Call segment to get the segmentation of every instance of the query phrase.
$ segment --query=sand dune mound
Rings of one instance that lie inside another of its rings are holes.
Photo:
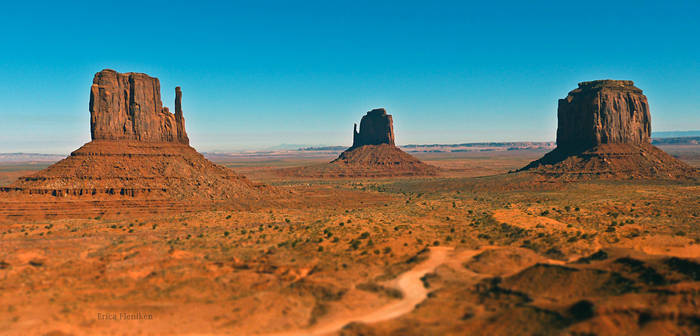
[[[559,300],[564,300],[579,297],[616,295],[632,291],[634,282],[621,276],[617,273],[594,269],[580,269],[564,266],[539,263],[503,280],[502,286],[509,289],[525,293],[532,297],[541,297]]]
[[[189,146],[189,139],[185,131],[181,105],[182,91],[176,87],[175,114],[171,114],[160,100],[160,87],[158,79],[143,74],[133,73],[120,74],[112,70],[104,70],[96,74],[90,92],[91,132],[93,140],[72,153],[69,157],[37,173],[23,177],[2,190],[8,192],[61,196],[123,196],[127,197],[154,196],[175,199],[225,199],[243,197],[259,198],[262,191],[270,189],[255,185],[227,168],[211,163]]]
[[[511,273],[516,270],[536,264],[536,263],[545,261],[545,258],[537,254],[530,249],[513,247],[505,247],[507,248],[491,249],[487,250],[471,258],[468,262],[464,264],[465,268],[477,273],[498,276],[502,276]]]
[[[561,333],[565,331],[575,334],[599,333],[602,329],[608,334],[638,334],[659,328],[681,334],[692,334],[698,332],[696,307],[700,297],[697,293],[700,276],[698,260],[672,257],[650,256],[638,251],[623,249],[605,249],[566,265],[536,264],[507,277],[486,279],[472,289],[490,307],[498,307],[502,310],[490,317],[493,323],[486,325],[479,324],[479,319],[468,320],[467,330],[487,327],[488,333],[520,334],[524,324],[531,330],[525,334],[536,333]],[[493,301],[495,297],[501,301]]]

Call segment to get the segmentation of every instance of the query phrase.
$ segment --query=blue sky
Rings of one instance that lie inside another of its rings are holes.
[[[700,1],[478,1],[247,1],[241,2],[143,1],[120,1],[3,3],[0,19],[0,152],[68,153],[89,140],[89,89],[94,73],[108,67],[121,72],[144,72],[160,78],[164,104],[173,108],[174,86],[181,85],[187,130],[194,147],[202,151],[268,148],[279,144],[350,145],[352,125],[371,108],[384,107],[393,115],[398,144],[528,140],[555,140],[556,103],[581,81],[609,78],[634,80],[649,98],[654,131],[700,129]]]

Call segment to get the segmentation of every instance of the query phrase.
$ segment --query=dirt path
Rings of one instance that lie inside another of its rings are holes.
[[[412,269],[398,276],[394,283],[396,288],[402,291],[404,297],[400,300],[386,305],[374,311],[357,313],[338,317],[331,320],[322,322],[312,328],[264,335],[270,336],[314,336],[327,335],[338,331],[351,322],[374,323],[393,319],[410,312],[420,303],[427,298],[428,291],[424,286],[421,278],[428,273],[432,272],[439,266],[443,264],[458,268],[473,257],[487,250],[501,248],[497,246],[484,246],[475,250],[464,250],[457,254],[452,253],[453,247],[431,247],[429,258]],[[563,264],[563,261],[548,259],[542,261],[552,264]],[[483,277],[483,275],[475,275],[474,276]]]
[[[427,298],[427,289],[425,288],[421,279],[424,275],[431,272],[446,261],[448,255],[452,248],[448,247],[434,247],[430,249],[430,254],[429,258],[412,269],[400,275],[396,280],[396,288],[403,292],[403,298],[396,302],[391,303],[371,312],[364,312],[360,314],[340,317],[330,321],[323,322],[316,326],[310,329],[272,334],[278,336],[307,335],[326,335],[338,331],[351,322],[372,323],[393,319],[407,313],[411,312],[415,306]]]

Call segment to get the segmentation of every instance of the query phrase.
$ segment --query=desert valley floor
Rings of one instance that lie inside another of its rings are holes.
[[[16,335],[171,334],[290,335],[324,334],[359,335],[567,334],[582,335],[654,334],[697,335],[700,331],[700,180],[593,180],[568,183],[537,177],[528,173],[509,173],[542,156],[545,149],[454,153],[416,153],[418,159],[443,169],[441,176],[420,178],[304,179],[285,176],[278,169],[327,162],[338,153],[326,156],[244,157],[210,156],[212,160],[275,190],[269,198],[247,202],[180,202],[171,200],[149,201],[126,197],[85,202],[78,197],[0,198],[0,334]],[[20,176],[47,167],[44,163],[10,163],[0,166],[0,185],[7,185]],[[664,150],[695,167],[700,167],[700,145],[662,146]]]

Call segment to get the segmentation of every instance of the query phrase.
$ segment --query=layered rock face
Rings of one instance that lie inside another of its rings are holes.
[[[161,198],[171,200],[196,199],[255,199],[272,189],[256,185],[229,169],[212,163],[191,147],[185,130],[182,106],[182,90],[177,86],[175,100],[175,114],[171,114],[167,108],[161,105],[159,79],[138,73],[118,73],[112,70],[103,70],[95,75],[90,94],[91,131],[93,140],[75,151],[68,157],[37,173],[23,177],[1,191],[56,196],[87,196],[92,198],[135,197]]]
[[[90,92],[91,135],[93,140],[134,140],[146,142],[160,142],[189,144],[189,140],[185,131],[184,120],[182,115],[181,102],[182,93],[179,87],[176,88],[175,114],[170,113],[168,108],[163,106],[160,95],[160,84],[158,79],[141,73],[119,73],[113,70],[106,69],[97,73],[94,77]]]
[[[559,100],[558,113],[557,147],[542,158],[532,162],[521,170],[530,170],[547,175],[571,178],[602,177],[625,178],[676,178],[696,175],[696,171],[691,167],[650,144],[651,120],[648,102],[641,89],[635,87],[633,81],[615,80],[599,80],[579,83],[578,88],[570,92],[566,98]]]
[[[355,124],[353,135],[353,145],[341,154],[338,158],[327,164],[299,168],[283,169],[279,171],[280,175],[286,175],[312,177],[381,177],[404,176],[433,176],[439,173],[439,168],[424,163],[395,146],[392,116],[387,114],[384,108],[370,110],[361,120],[359,133]]]
[[[392,116],[387,114],[384,108],[370,110],[366,115],[362,117],[360,124],[360,132],[357,131],[357,124],[354,125],[353,138],[353,144],[351,148],[355,148],[365,145],[373,145],[388,144],[393,146],[395,145],[394,141],[393,122]]]
[[[598,80],[579,83],[578,88],[570,92],[566,98],[559,100],[558,113],[557,146],[563,149],[578,150],[592,147],[602,144],[630,144],[641,145],[650,143],[651,125],[651,119],[647,99],[640,89],[634,86],[633,81],[619,80]]]

